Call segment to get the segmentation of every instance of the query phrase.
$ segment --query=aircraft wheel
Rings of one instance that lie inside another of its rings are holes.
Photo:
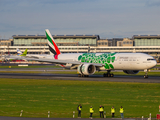
[[[105,73],[104,72],[103,77],[107,77],[107,74]]]
[[[107,74],[107,77],[111,77],[111,74]]]
[[[89,77],[89,75],[84,75],[84,77]]]
[[[144,78],[148,78],[148,75],[145,75]]]
[[[80,74],[78,74],[78,77],[84,77],[84,75]]]
[[[113,72],[112,74],[110,74],[111,77],[115,77],[114,76]]]

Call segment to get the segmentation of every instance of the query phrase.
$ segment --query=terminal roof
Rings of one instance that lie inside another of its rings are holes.
[[[55,38],[91,38],[96,39],[94,38],[100,39],[99,35],[52,35],[54,39]],[[32,38],[37,39],[44,38],[42,39],[47,39],[45,35],[13,35],[13,37],[12,35],[13,39],[28,39],[26,38],[31,39]]]

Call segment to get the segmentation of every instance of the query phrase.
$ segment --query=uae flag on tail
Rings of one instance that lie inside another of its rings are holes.
[[[53,38],[48,29],[45,30],[45,31],[47,39],[48,39],[49,50],[55,55],[57,55],[61,54],[61,53]]]

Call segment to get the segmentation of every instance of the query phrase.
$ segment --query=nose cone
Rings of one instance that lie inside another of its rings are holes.
[[[152,63],[153,65],[154,68],[157,64],[157,63],[155,59]]]
[[[156,60],[152,60],[148,65],[149,68],[154,68],[157,64]]]

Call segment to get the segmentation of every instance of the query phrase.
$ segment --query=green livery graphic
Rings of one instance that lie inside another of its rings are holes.
[[[85,53],[83,54],[78,57],[78,61],[90,63],[101,63],[105,65],[105,67],[104,65],[105,69],[114,69],[114,66],[112,64],[115,60],[115,56],[113,56],[117,53],[107,53],[109,54],[105,53],[104,53],[98,56],[96,56],[96,53]]]

